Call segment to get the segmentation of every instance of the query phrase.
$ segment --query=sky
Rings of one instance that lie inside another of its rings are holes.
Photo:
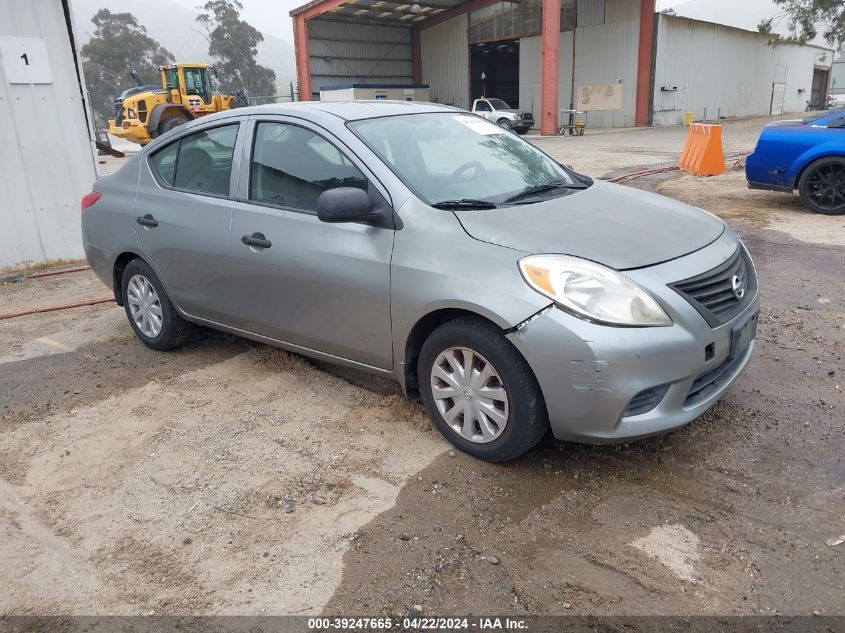
[[[307,2],[309,0],[240,0],[244,7],[241,14],[242,18],[262,32],[271,34],[281,38],[288,42],[293,43],[292,20],[289,15],[289,11]],[[174,0],[179,4],[191,9],[203,4],[204,0]]]
[[[657,0],[657,10],[673,8],[678,15],[720,23],[755,31],[760,21],[765,18],[781,15],[781,11],[772,0]],[[304,3],[308,0],[241,0],[244,7],[242,15],[245,20],[263,32],[272,34],[293,43],[292,22],[288,14],[290,10]],[[201,4],[201,0],[175,0],[180,4],[192,9]],[[785,21],[781,19],[775,28],[780,32],[786,32]]]

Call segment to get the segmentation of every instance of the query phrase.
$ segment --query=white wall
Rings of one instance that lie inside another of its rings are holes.
[[[80,199],[89,192],[96,177],[91,141],[61,0],[0,0],[0,36],[40,38],[46,42],[47,58],[52,83],[26,84],[10,83],[0,63],[0,268],[84,257],[80,228]],[[16,57],[5,62],[16,62]]]
[[[410,28],[355,24],[316,18],[308,21],[309,37],[309,54],[314,98],[319,98],[320,87],[360,83],[385,84],[413,84],[413,69]]]
[[[738,117],[770,114],[772,82],[786,82],[784,112],[803,112],[810,97],[814,66],[825,49],[809,46],[784,45],[770,46],[762,34],[676,17],[659,15],[654,96],[655,124],[670,125],[680,123],[686,111],[694,112],[697,119],[707,118],[713,120],[721,113],[722,117]],[[678,88],[677,92],[661,92],[661,86]],[[826,58],[829,65],[832,55],[828,50]]]
[[[596,111],[587,114],[587,126],[594,128],[617,127],[632,127],[635,123],[637,70],[639,43],[639,19],[640,3],[634,0],[603,0],[604,23],[579,27],[575,33],[575,86],[614,83],[622,87],[622,108],[618,110]],[[598,19],[597,5],[586,4],[584,9],[592,23]],[[582,24],[581,8],[584,3],[579,3],[579,24]]]
[[[520,38],[519,83],[519,108],[533,112],[535,122],[538,126],[541,119],[541,81],[542,37],[538,36]],[[569,31],[560,34],[559,53],[559,69],[558,100],[559,108],[569,108],[571,100],[572,76],[573,32]]]
[[[429,85],[432,101],[468,109],[472,105],[468,103],[469,87],[468,14],[462,14],[435,26],[421,31],[421,54],[423,83]]]
[[[636,92],[637,58],[639,39],[639,2],[631,0],[597,0],[577,3],[579,27],[575,31],[560,33],[558,99],[559,109],[569,108],[572,102],[573,54],[575,55],[575,85],[616,83],[622,78],[623,106],[621,110],[589,112],[587,120],[589,127],[628,127],[634,125]],[[520,38],[520,108],[531,110],[538,125],[540,120],[542,36]]]

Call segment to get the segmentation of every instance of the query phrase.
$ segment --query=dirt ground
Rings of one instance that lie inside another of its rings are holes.
[[[0,321],[0,559],[6,581],[0,593],[0,614],[568,614],[845,614],[845,544],[829,546],[824,541],[845,534],[845,396],[845,279],[845,219],[812,215],[792,196],[746,190],[740,170],[704,180],[672,173],[631,182],[712,211],[731,222],[749,245],[760,275],[762,312],[756,356],[745,374],[713,410],[687,427],[664,437],[617,447],[592,447],[546,441],[534,452],[507,465],[490,465],[456,452],[431,426],[420,405],[406,402],[392,383],[326,365],[220,333],[200,329],[184,350],[156,354],[136,341],[121,309],[111,303]],[[684,131],[669,128],[534,140],[548,152],[592,175],[607,176],[676,161]],[[89,271],[0,285],[0,313],[109,294]],[[763,119],[725,125],[727,152],[751,151]]]

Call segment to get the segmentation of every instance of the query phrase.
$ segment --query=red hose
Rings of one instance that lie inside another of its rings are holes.
[[[20,311],[0,314],[0,320],[10,319],[12,318],[40,313],[56,311],[79,307],[87,306],[115,301],[114,296],[109,296],[72,303],[32,308]]]
[[[34,273],[27,275],[27,279],[45,277],[63,274],[68,273],[90,270],[90,266],[85,265],[80,267],[63,269]]]
[[[678,165],[671,165],[673,166],[650,168],[625,174],[609,180],[609,182],[620,184],[622,184],[644,176],[653,175],[678,170],[680,169]],[[740,160],[748,155],[744,153],[740,153],[738,154],[730,154],[725,156],[725,160]]]

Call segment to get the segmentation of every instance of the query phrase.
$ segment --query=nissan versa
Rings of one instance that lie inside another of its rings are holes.
[[[688,423],[713,405],[738,376],[752,356],[758,316],[757,279],[749,254],[733,230],[707,212],[652,194],[591,179],[559,164],[517,135],[470,113],[442,106],[396,102],[280,104],[240,109],[192,121],[154,140],[114,174],[100,179],[82,202],[84,245],[93,270],[112,288],[138,338],[157,351],[179,347],[195,322],[304,354],[397,379],[409,398],[420,398],[438,429],[460,450],[490,461],[505,461],[526,452],[550,430],[558,439],[594,443],[621,442],[665,432]]]

